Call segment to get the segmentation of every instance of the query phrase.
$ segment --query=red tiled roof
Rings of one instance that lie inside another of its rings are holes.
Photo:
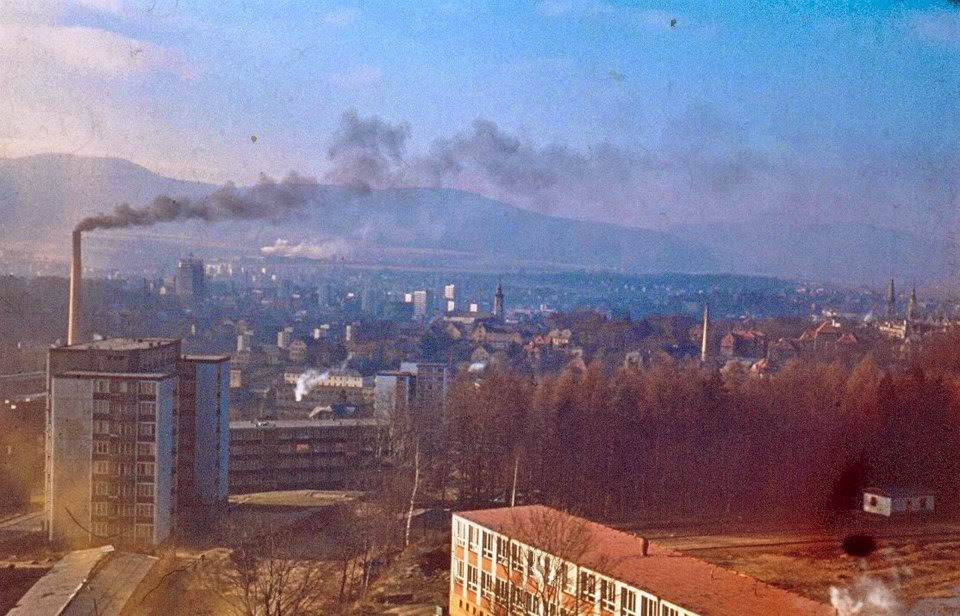
[[[592,547],[577,563],[657,596],[662,599],[696,613],[714,616],[746,616],[835,615],[835,610],[829,606],[772,586],[732,570],[722,568],[651,542],[646,557],[641,554],[641,538],[586,520],[581,521],[591,529]],[[541,505],[494,509],[461,512],[456,515],[508,536],[514,536],[538,516],[549,515],[552,510]]]

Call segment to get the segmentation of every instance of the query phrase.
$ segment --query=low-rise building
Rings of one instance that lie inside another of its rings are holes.
[[[279,490],[314,489],[340,489],[349,487],[351,477],[376,465],[381,432],[381,422],[374,418],[355,419],[234,421],[230,423],[230,492],[235,494]]]
[[[933,491],[924,488],[888,487],[870,487],[864,490],[863,499],[863,508],[865,512],[889,517],[894,515],[921,512],[933,512],[935,503],[935,497]]]
[[[536,616],[698,616],[834,615],[835,609],[747,576],[680,553],[645,540],[541,505],[463,512],[453,515],[449,609],[450,616],[517,614]]]

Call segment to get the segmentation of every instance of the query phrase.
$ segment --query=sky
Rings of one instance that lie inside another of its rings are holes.
[[[335,150],[345,133],[364,136],[349,149],[364,162],[369,154],[385,165],[371,185],[425,185],[461,188],[550,214],[648,227],[747,220],[792,222],[851,220],[938,234],[956,222],[960,168],[960,5],[948,1],[640,2],[549,0],[542,2],[383,2],[119,0],[6,0],[0,4],[0,158],[52,152],[125,158],[165,175],[196,181],[253,183],[262,173],[279,178],[291,170],[327,181],[345,181]]]

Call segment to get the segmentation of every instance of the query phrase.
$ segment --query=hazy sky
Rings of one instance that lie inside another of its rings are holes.
[[[950,2],[631,2],[560,0],[544,2],[386,2],[106,0],[5,0],[0,3],[0,157],[52,151],[126,158],[162,173],[188,179],[252,182],[262,171],[277,177],[292,169],[323,179],[331,167],[327,148],[349,110],[360,120],[402,130],[404,141],[396,165],[435,154],[457,153],[457,172],[437,175],[431,183],[467,188],[529,207],[559,214],[652,226],[688,221],[768,216],[796,221],[867,217],[870,223],[936,229],[955,219],[960,158],[960,6]],[[517,166],[531,171],[505,178]],[[489,139],[503,147],[492,154]]]

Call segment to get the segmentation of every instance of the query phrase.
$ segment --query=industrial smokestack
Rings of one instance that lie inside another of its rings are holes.
[[[702,327],[701,354],[701,362],[705,362],[707,358],[708,346],[709,311],[709,305],[705,303],[704,309]]]
[[[72,236],[72,255],[70,271],[69,290],[67,345],[72,345],[79,342],[79,325],[82,297],[82,270],[81,247],[81,230],[74,230]]]

